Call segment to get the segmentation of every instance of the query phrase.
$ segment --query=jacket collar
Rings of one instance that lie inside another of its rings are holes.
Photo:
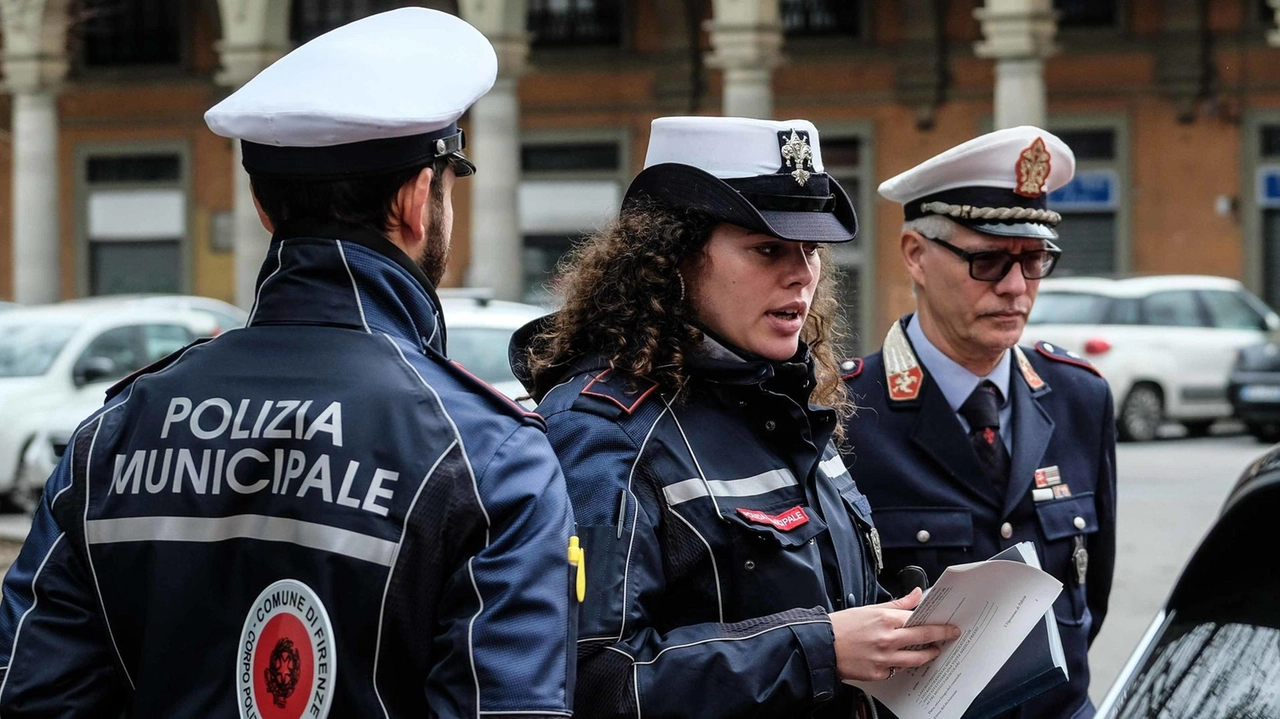
[[[912,336],[917,334],[927,342],[927,338],[920,333],[909,331],[914,321],[914,314],[908,314],[893,324],[883,344],[882,353],[889,406],[893,408],[919,407],[927,384],[931,385],[934,391],[943,392],[937,381],[925,383],[931,373],[921,360]],[[997,371],[1007,373],[1004,395],[1007,402],[1012,393],[1012,386],[1018,383],[1011,369],[1016,366],[1017,374],[1037,398],[1049,392],[1049,386],[1037,373],[1020,347],[1015,346],[1006,355]],[[947,398],[954,412],[958,408]],[[935,348],[934,353],[941,355]]]
[[[375,230],[350,225],[307,221],[282,222],[273,237],[268,255],[259,273],[256,298],[249,322],[251,326],[278,324],[308,324],[346,327],[403,338],[425,349],[429,347],[443,355],[446,349],[445,327],[436,291],[422,271],[405,253]]]

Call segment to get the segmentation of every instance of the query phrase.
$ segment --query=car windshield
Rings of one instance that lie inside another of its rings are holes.
[[[1110,303],[1110,298],[1094,294],[1070,292],[1047,292],[1039,294],[1028,320],[1028,324],[1101,324],[1105,320]]]
[[[1169,718],[1230,719],[1241,717],[1280,717],[1280,628],[1250,624],[1206,621],[1180,625],[1175,621],[1166,631],[1140,675],[1131,685],[1117,716],[1121,719]]]
[[[462,327],[448,326],[448,352],[450,359],[458,362],[470,372],[486,382],[492,384],[516,380],[509,367],[507,350],[514,329],[479,327]]]
[[[77,329],[77,325],[59,325],[34,324],[30,325],[0,325],[0,377],[29,377],[42,375],[50,368],[60,351]]]

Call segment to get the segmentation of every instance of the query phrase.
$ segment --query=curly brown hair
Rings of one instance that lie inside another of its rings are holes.
[[[619,218],[575,247],[559,266],[555,286],[564,303],[545,330],[533,338],[528,350],[528,370],[535,380],[584,355],[603,355],[616,371],[653,380],[678,397],[688,384],[687,360],[704,341],[690,302],[684,298],[677,270],[688,261],[699,261],[717,221],[704,213],[673,210],[651,203],[626,209]],[[810,399],[838,410],[842,418],[853,412],[833,348],[839,343],[840,323],[835,289],[839,272],[826,262],[800,337],[808,345],[815,363],[816,385]]]

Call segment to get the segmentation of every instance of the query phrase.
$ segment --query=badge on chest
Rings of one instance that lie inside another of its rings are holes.
[[[747,520],[753,523],[771,526],[779,531],[788,532],[796,529],[809,523],[809,518],[803,506],[798,506],[780,513],[771,515],[765,512],[744,508],[737,508],[736,511]]]

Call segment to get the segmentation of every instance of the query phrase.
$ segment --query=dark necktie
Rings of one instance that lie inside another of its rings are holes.
[[[1002,399],[1000,392],[991,381],[983,381],[973,392],[961,407],[959,411],[969,425],[970,429],[969,434],[970,442],[987,474],[1002,496],[1008,480],[1010,457],[1000,434],[999,409]]]

